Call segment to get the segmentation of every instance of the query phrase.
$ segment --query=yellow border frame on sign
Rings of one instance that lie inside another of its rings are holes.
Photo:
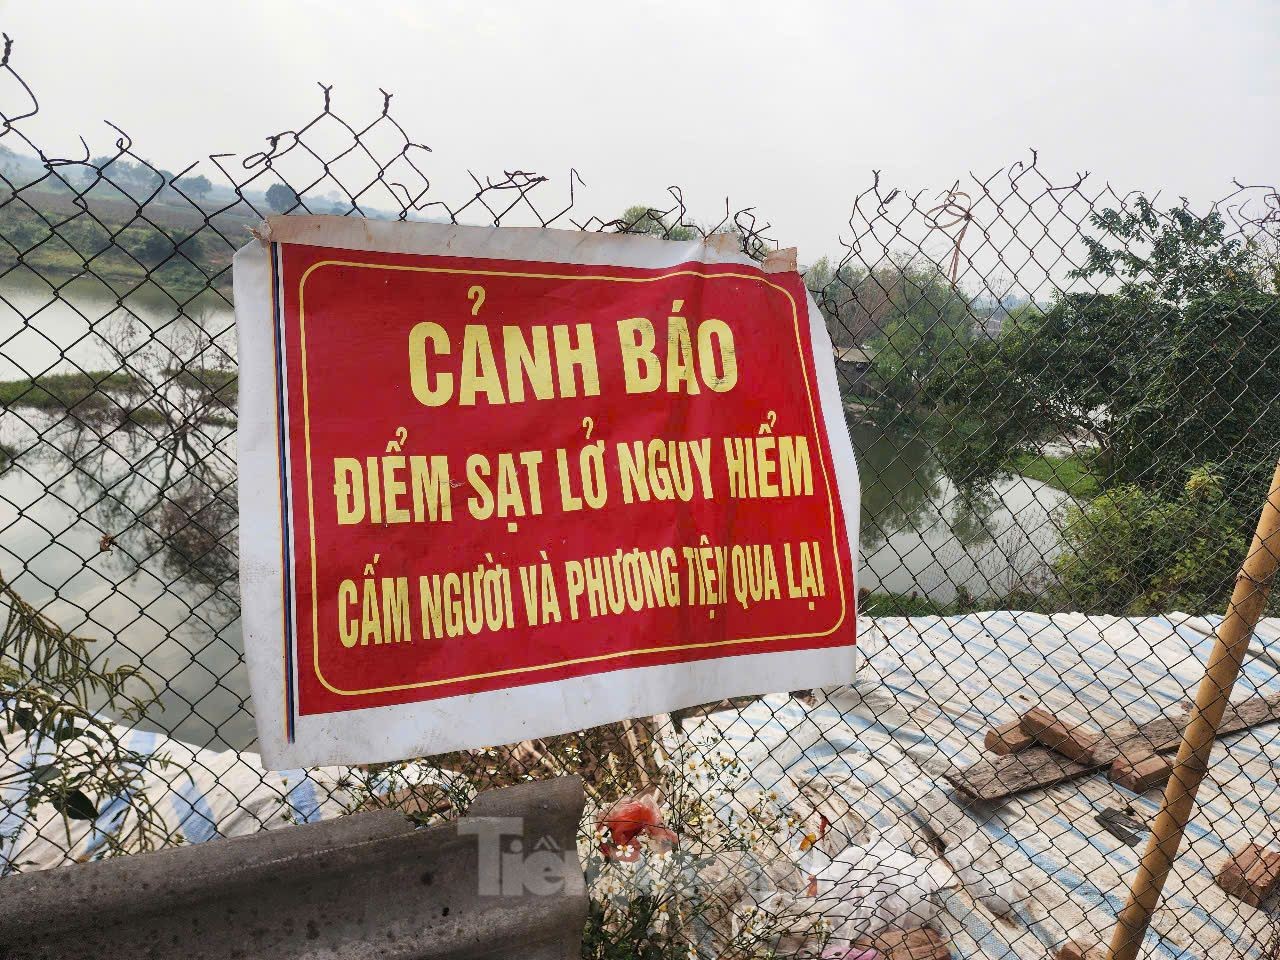
[[[519,674],[640,655],[765,642],[773,640],[825,637],[839,629],[848,615],[831,483],[825,457],[818,456],[826,491],[841,609],[840,616],[831,628],[820,632],[752,637],[655,647],[581,657],[522,667],[358,690],[343,690],[329,683],[320,670],[314,503],[311,456],[305,303],[305,283],[316,270],[330,266],[469,276],[567,280],[596,280],[627,283],[647,283],[682,276],[691,276],[705,279],[732,278],[758,282],[782,293],[791,304],[796,340],[815,436],[819,436],[817,413],[808,369],[804,362],[798,307],[790,292],[760,276],[725,272],[708,273],[696,270],[676,270],[650,277],[618,277],[599,275],[522,272],[383,264],[338,260],[324,260],[310,266],[299,279],[298,300],[304,431],[310,548],[313,666],[316,677],[327,690],[341,696],[362,696]]]

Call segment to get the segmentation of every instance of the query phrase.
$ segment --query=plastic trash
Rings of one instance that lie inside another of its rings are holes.
[[[826,860],[813,873],[812,891],[824,916],[831,925],[833,938],[847,942],[873,934],[887,927],[910,929],[927,925],[940,910],[932,897],[951,881],[944,868],[894,845],[891,838],[877,837],[868,844],[851,844],[832,858],[820,854],[809,859],[810,864]]]
[[[981,868],[973,847],[976,838],[971,837],[963,843],[947,851],[947,858],[967,892],[978,902],[996,916],[1009,917],[1015,914],[1017,907],[1023,904],[1030,895],[1024,883],[1002,867]]]

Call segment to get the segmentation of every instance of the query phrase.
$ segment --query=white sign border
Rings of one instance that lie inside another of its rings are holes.
[[[725,252],[713,241],[664,241],[649,237],[534,228],[488,228],[428,223],[398,223],[340,217],[293,216],[270,218],[255,239],[235,253],[233,271],[239,366],[239,434],[240,576],[244,645],[263,764],[270,770],[330,764],[386,762],[564,733],[626,718],[651,715],[722,698],[851,682],[857,665],[853,645],[808,650],[740,655],[666,665],[638,667],[421,702],[319,715],[294,715],[292,739],[286,728],[284,659],[281,654],[285,614],[281,591],[283,544],[275,356],[276,325],[271,287],[271,243],[302,243],[350,250],[661,269],[691,262],[760,266],[742,254]],[[825,322],[810,296],[808,314],[822,411],[855,569],[858,557],[859,481]],[[297,689],[296,656],[290,683]],[[852,630],[857,611],[853,606],[848,621]]]

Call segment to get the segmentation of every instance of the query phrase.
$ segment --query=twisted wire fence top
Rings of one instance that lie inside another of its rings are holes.
[[[1211,205],[1115,187],[1084,172],[1053,180],[1036,154],[988,175],[968,174],[941,191],[888,189],[878,177],[853,197],[843,232],[826,256],[803,250],[805,281],[828,322],[848,424],[857,449],[863,490],[859,578],[864,653],[859,675],[823,691],[780,692],[567,735],[372,769],[265,772],[257,765],[238,615],[235,343],[230,258],[270,212],[651,234],[681,240],[727,233],[757,260],[784,241],[751,206],[696,219],[678,186],[626,209],[586,211],[587,182],[575,169],[556,179],[521,169],[457,177],[461,190],[440,189],[453,172],[394,117],[388,92],[374,116],[353,122],[322,84],[319,113],[250,154],[214,154],[177,172],[160,168],[117,126],[109,151],[50,157],[28,131],[40,103],[15,68],[8,37],[0,65],[0,569],[7,619],[0,661],[5,737],[0,789],[0,870],[34,869],[392,804],[424,820],[459,812],[478,788],[563,773],[583,774],[593,803],[582,846],[594,856],[590,956],[808,956],[894,923],[942,929],[957,956],[1042,956],[1069,937],[1101,940],[1122,899],[1159,794],[1123,792],[1100,774],[986,804],[953,787],[955,771],[985,759],[984,733],[1041,703],[1118,742],[1177,712],[1195,685],[1280,450],[1280,193],[1237,182]],[[1278,937],[1276,916],[1232,896],[1208,902],[1222,860],[1249,843],[1280,850],[1280,746],[1274,724],[1245,728],[1220,745],[1197,815],[1198,831],[1156,925],[1162,950],[1258,957]],[[1233,701],[1280,692],[1280,628],[1261,628]],[[842,857],[851,848],[885,866],[872,876]],[[648,844],[653,877],[639,877],[631,848]],[[906,908],[886,907],[885,876]],[[833,210],[849,202],[833,184]]]

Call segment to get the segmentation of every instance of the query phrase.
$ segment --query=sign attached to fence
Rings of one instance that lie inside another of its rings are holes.
[[[771,273],[712,244],[562,231],[387,223],[328,217],[280,217],[235,256],[234,278],[239,347],[241,574],[245,646],[264,761],[269,767],[392,760],[554,734],[737,695],[829,684],[853,676],[858,485],[825,324],[795,271]]]

